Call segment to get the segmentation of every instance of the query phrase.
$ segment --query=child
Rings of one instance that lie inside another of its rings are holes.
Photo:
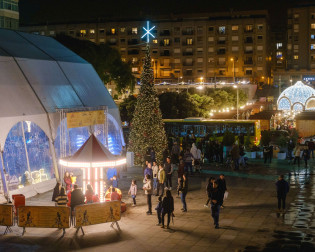
[[[158,180],[157,176],[158,174],[159,169],[157,164],[154,160],[153,163],[153,167],[152,165],[153,175],[153,189],[156,190],[157,190]]]
[[[118,188],[118,180],[116,175],[114,175],[112,179],[112,185],[114,188]]]
[[[128,194],[130,194],[133,200],[133,205],[131,206],[136,206],[136,199],[137,189],[136,180],[132,180],[132,181]]]
[[[158,203],[155,209],[157,212],[158,222],[157,226],[161,225],[162,221],[161,217],[162,209],[162,196],[159,196],[158,201]]]

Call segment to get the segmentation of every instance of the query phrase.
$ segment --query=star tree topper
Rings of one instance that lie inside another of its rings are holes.
[[[149,43],[150,39],[150,37],[151,35],[154,39],[155,37],[151,32],[155,27],[154,25],[151,29],[150,26],[149,21],[147,21],[147,25],[146,29],[144,26],[143,29],[145,30],[145,34],[140,38],[144,38],[146,36],[147,43]]]

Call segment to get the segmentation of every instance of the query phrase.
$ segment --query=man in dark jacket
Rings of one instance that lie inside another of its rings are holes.
[[[278,204],[278,210],[281,211],[281,208],[284,212],[285,210],[285,204],[286,196],[289,191],[289,186],[288,182],[284,180],[284,176],[282,175],[280,175],[277,182],[276,183],[277,192]],[[282,209],[281,206],[281,202],[282,204]]]
[[[222,198],[221,203],[222,201],[221,207],[224,208],[223,203],[224,194],[227,190],[226,183],[225,179],[224,174],[221,174],[218,180],[217,179],[218,189],[221,191],[222,195],[221,194]]]
[[[172,178],[173,168],[171,162],[170,157],[167,157],[166,162],[164,165],[164,168],[166,176],[166,187],[170,190],[172,190]]]
[[[218,229],[219,227],[219,218],[220,208],[223,202],[222,203],[223,198],[222,193],[219,188],[217,182],[214,182],[213,185],[213,189],[211,193],[211,211],[212,217],[214,221],[215,228]]]
[[[81,189],[78,188],[78,185],[74,185],[74,189],[71,193],[71,210],[73,211],[76,206],[79,205],[84,204],[84,199],[85,197],[82,192]]]
[[[188,191],[188,180],[187,173],[184,173],[181,179],[180,183],[180,187],[179,191],[181,194],[181,201],[183,205],[182,211],[184,212],[188,212],[187,211],[186,196]]]

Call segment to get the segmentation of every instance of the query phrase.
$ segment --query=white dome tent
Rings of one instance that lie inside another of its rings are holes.
[[[1,106],[0,115],[0,168],[4,191],[11,195],[17,193],[22,193],[29,197],[51,189],[55,184],[57,178],[62,175],[58,170],[57,158],[73,153],[80,147],[93,131],[100,141],[115,154],[119,154],[123,145],[125,145],[122,133],[119,111],[110,95],[92,66],[87,62],[52,38],[9,30],[0,29],[0,102]],[[105,125],[67,129],[65,112],[87,110],[103,110],[106,115]],[[67,153],[61,153],[63,143],[65,148]],[[108,146],[110,141],[114,146]]]
[[[289,110],[298,111],[311,110],[315,110],[315,89],[302,83],[303,82],[299,81],[294,84],[294,85],[287,88],[281,93],[277,101],[278,110]]]

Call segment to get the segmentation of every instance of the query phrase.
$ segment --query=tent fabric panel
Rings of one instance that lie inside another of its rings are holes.
[[[13,58],[0,56],[0,67],[2,74],[0,74],[0,100],[2,105],[2,109],[0,111],[0,118],[5,117],[10,117],[26,115],[42,114],[46,112],[36,97],[33,91],[25,79],[22,73]]]
[[[33,45],[28,42],[16,32],[11,30],[1,29],[0,30],[0,48],[6,52],[11,56],[15,57],[28,58],[47,60],[51,60],[51,58]]]
[[[54,39],[50,37],[43,36],[26,33],[22,32],[18,32],[19,34],[40,49],[50,56],[52,58],[57,61],[75,62],[89,64],[85,60],[61,44],[59,43]]]
[[[91,64],[84,64],[64,62],[59,62],[68,79],[69,79],[80,98],[83,102],[85,106],[90,107],[104,106],[108,106],[108,108],[118,108],[101,80],[94,69]]]
[[[82,107],[82,104],[80,100],[58,65],[56,61],[42,61],[31,59],[17,59],[19,65],[26,76],[35,92],[41,101],[47,112],[54,112],[56,108],[61,108]]]

